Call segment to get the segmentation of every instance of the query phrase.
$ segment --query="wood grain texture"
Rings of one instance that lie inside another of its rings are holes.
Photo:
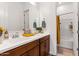
[[[0,55],[1,56],[45,56],[49,55],[49,51],[50,47],[49,49],[50,45],[50,42],[49,44],[50,40],[50,36],[48,35],[44,37],[29,43],[15,48],[1,54]]]
[[[60,17],[58,16],[56,16],[56,20],[57,28],[56,26],[57,30],[56,29],[57,32],[57,44],[60,44]]]

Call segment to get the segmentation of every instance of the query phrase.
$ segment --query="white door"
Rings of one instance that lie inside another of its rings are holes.
[[[65,14],[60,16],[60,24],[61,22],[60,29],[61,34],[60,37],[61,35],[60,45],[61,47],[68,48],[72,49],[73,48],[72,44],[73,40],[73,32],[70,28],[70,25],[74,26],[73,25],[73,13],[67,13],[69,14]]]

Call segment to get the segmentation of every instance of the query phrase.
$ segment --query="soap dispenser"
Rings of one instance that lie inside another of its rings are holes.
[[[46,25],[45,18],[43,18],[42,24],[43,32],[46,30]]]

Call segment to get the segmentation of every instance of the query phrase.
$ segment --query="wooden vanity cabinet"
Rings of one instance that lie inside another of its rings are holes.
[[[24,53],[24,54],[21,55],[24,56],[39,56],[39,46],[34,47],[31,51],[30,49],[29,51]]]
[[[21,56],[25,54],[23,53],[28,53],[31,49],[31,51],[35,49],[35,47],[39,46],[39,40],[35,40],[35,41],[29,43],[21,46],[19,47],[17,47],[13,49],[8,51],[1,54],[0,55],[3,56]],[[36,48],[36,50],[37,50],[37,49]]]
[[[19,47],[17,47],[8,51],[1,54],[0,55],[1,56],[45,56],[49,55],[49,48],[50,44],[49,46],[50,43],[49,42],[50,36],[48,35],[44,37],[37,40],[31,42],[27,44],[25,44]]]
[[[48,56],[49,54],[50,44],[49,46],[50,43],[49,42],[50,36],[46,36],[40,39],[40,56]]]

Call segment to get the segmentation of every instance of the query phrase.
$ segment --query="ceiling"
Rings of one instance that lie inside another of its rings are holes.
[[[63,5],[73,4],[73,2],[57,2],[57,7]]]

